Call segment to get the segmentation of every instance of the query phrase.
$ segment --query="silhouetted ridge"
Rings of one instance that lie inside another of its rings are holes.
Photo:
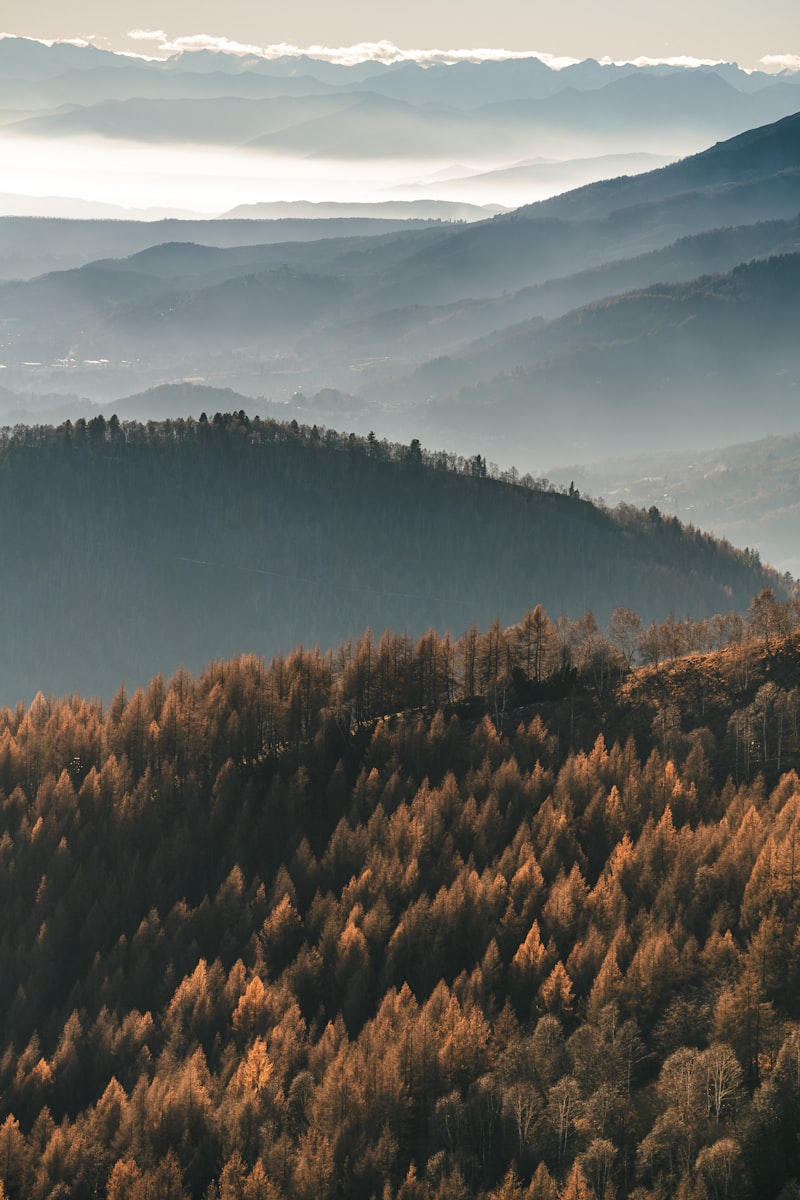
[[[242,412],[204,419],[122,424],[114,418],[4,431],[0,444],[0,526],[6,567],[0,637],[5,672],[1,687],[8,703],[42,690],[111,694],[123,679],[130,687],[154,672],[245,651],[271,655],[301,642],[324,648],[370,628],[402,627],[414,635],[463,625],[465,620],[508,622],[536,602],[573,616],[591,607],[602,623],[619,604],[636,609],[645,620],[690,610],[697,618],[732,606],[744,609],[753,593],[769,579],[757,561],[673,520],[627,508],[612,514],[572,494],[561,494],[528,477],[522,487],[515,471],[493,479],[484,458],[424,452],[417,441],[406,446],[254,418]]]
[[[746,131],[734,137],[718,143],[701,153],[684,160],[688,171],[699,166],[710,183],[715,181],[708,171],[717,171],[724,177],[730,177],[734,172],[741,176],[750,173],[767,175],[786,170],[797,170],[800,166],[800,111],[773,123]]]
[[[641,174],[592,183],[559,196],[519,208],[516,212],[529,217],[556,214],[568,219],[588,219],[641,204],[651,204],[682,193],[724,187],[741,189],[743,210],[745,203],[757,204],[759,196],[746,190],[759,182],[786,175],[785,184],[800,171],[800,112],[769,124],[753,128],[676,162]],[[495,223],[514,218],[504,214],[494,218]]]

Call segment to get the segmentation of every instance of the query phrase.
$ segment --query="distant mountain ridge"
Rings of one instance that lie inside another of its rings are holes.
[[[373,217],[322,217],[314,220],[288,217],[268,220],[231,218],[225,220],[168,218],[152,221],[128,219],[94,219],[9,216],[0,218],[0,278],[7,282],[28,279],[52,270],[75,269],[101,258],[124,258],[154,246],[181,241],[222,248],[315,241],[342,236],[368,237],[389,232],[411,231],[431,223],[405,219],[386,220]]]
[[[302,219],[339,218],[382,218],[392,220],[403,219],[465,221],[483,220],[505,210],[501,205],[480,205],[441,200],[390,200],[377,202],[293,201],[264,202],[242,205],[220,215],[222,219],[265,219],[288,218]]]
[[[563,219],[596,219],[602,215],[705,188],[753,185],[756,181],[772,179],[785,173],[793,179],[800,170],[800,111],[770,124],[747,130],[677,162],[633,177],[595,183],[574,190],[567,196],[561,196],[519,209],[517,215],[551,215],[554,211]]]
[[[169,94],[141,95],[137,77],[131,94],[107,95],[99,79],[96,98],[85,87],[46,98],[34,92],[26,98],[32,115],[5,116],[3,127],[10,135],[97,136],[147,143],[194,143],[241,147],[331,158],[415,157],[449,161],[467,155],[479,161],[508,164],[532,154],[574,159],[602,153],[628,153],[651,148],[683,153],[715,135],[731,135],[744,126],[776,120],[795,109],[800,91],[794,84],[773,81],[756,92],[742,92],[717,74],[698,72],[649,73],[643,68],[589,90],[565,86],[543,97],[502,98],[489,86],[482,95],[480,82],[467,100],[445,95],[435,101],[373,90],[369,83],[354,90],[346,85],[322,91],[315,86],[306,94],[296,88],[251,89],[243,96],[226,75],[223,87],[211,87],[212,76],[194,76],[189,96],[170,87]],[[25,90],[7,85],[6,104],[24,102]]]

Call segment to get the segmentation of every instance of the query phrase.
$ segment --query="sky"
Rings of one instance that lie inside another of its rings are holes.
[[[482,0],[405,0],[402,5],[363,0],[303,0],[292,5],[243,0],[157,0],[41,0],[3,0],[0,24],[6,33],[45,39],[84,39],[113,50],[157,51],[159,45],[198,35],[261,47],[285,44],[300,48],[315,46],[333,48],[383,41],[411,49],[500,48],[559,56],[621,59],[692,57],[734,61],[747,68],[758,67],[765,58],[800,66],[800,2],[787,0],[672,0],[669,6],[638,0],[561,0],[560,4],[547,0],[495,0],[491,5]],[[132,40],[129,33],[136,30],[161,31],[162,39]]]

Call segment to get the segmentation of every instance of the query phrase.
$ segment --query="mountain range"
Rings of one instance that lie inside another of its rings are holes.
[[[795,432],[800,366],[796,329],[800,268],[800,113],[737,135],[687,158],[638,175],[602,181],[478,222],[411,221],[363,216],[208,221],[110,222],[0,219],[0,260],[19,278],[0,283],[0,420],[56,421],[101,413],[139,420],[232,409],[423,444],[542,475],[560,461],[593,492],[617,493],[574,464],[652,451],[701,450]],[[795,560],[786,523],[764,553],[790,570]],[[39,272],[58,255],[67,269]],[[614,86],[640,77],[622,71]],[[737,526],[712,526],[736,538]]]
[[[197,189],[183,189],[184,204],[152,198],[148,207],[214,208],[214,200],[201,194],[211,172],[237,178],[239,205],[315,195],[328,200],[360,198],[374,201],[415,197],[477,203],[519,204],[581,183],[617,174],[622,156],[632,171],[699,150],[710,142],[796,112],[800,91],[796,75],[747,72],[730,63],[692,67],[581,62],[557,70],[536,58],[457,63],[373,62],[345,66],[305,56],[272,58],[207,52],[181,53],[163,61],[110,53],[91,46],[46,45],[29,39],[0,37],[0,141],[10,150],[19,142],[32,154],[63,158],[70,172],[91,144],[95,151],[115,150],[115,166],[105,163],[105,175],[118,171],[138,195],[148,171],[147,149],[217,149],[214,167],[180,166],[162,155],[157,168],[165,178],[197,168]],[[89,172],[75,173],[72,188],[57,174],[65,198],[74,201],[76,186],[95,188],[91,200],[110,202],[107,177],[87,183]],[[336,190],[342,178],[359,178],[346,197]],[[255,195],[254,171],[263,182],[264,195]],[[309,192],[308,173],[316,168],[319,176]],[[138,159],[126,162],[134,144]]]
[[[800,201],[800,114],[732,138],[690,158],[641,175],[603,182],[473,224],[423,223],[414,228],[364,220],[264,222],[53,223],[15,219],[0,226],[19,261],[31,245],[32,260],[67,237],[86,265],[0,285],[2,383],[15,395],[68,392],[113,408],[113,398],[167,382],[194,380],[273,403],[328,390],[358,397],[358,430],[438,445],[539,471],[556,459],[584,458],[587,442],[598,451],[629,453],[655,437],[677,449],[688,435],[708,447],[719,443],[720,414],[731,437],[744,440],[763,435],[763,406],[752,403],[757,390],[767,388],[772,433],[791,433],[798,361],[793,327]]]

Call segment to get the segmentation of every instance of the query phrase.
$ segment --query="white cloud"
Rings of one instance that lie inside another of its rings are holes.
[[[172,52],[212,51],[239,56],[252,55],[264,57],[264,49],[258,45],[246,44],[221,36],[216,36],[204,34],[197,34],[180,37],[172,40],[164,38],[161,43],[160,49]]]
[[[133,29],[127,32],[126,36],[132,40],[141,41],[145,41],[164,42],[167,37],[166,33],[162,30]]]
[[[27,37],[23,38],[18,35],[4,32],[0,32],[0,41],[7,39],[20,40],[35,42],[50,47],[57,43],[75,46],[79,48],[85,48],[91,45],[97,46],[103,39],[99,38],[94,35],[90,35],[86,38],[80,37],[56,39],[32,38]]]
[[[246,55],[269,59],[304,56],[342,65],[351,65],[373,61],[389,64],[410,61],[425,65],[473,62],[537,59],[555,71],[582,61],[576,57],[558,56],[537,50],[513,51],[502,48],[475,47],[446,49],[430,48],[402,48],[389,41],[363,42],[348,46],[333,47],[314,44],[303,47],[290,43],[280,43],[263,46],[242,43],[220,36],[199,34],[170,37],[162,30],[131,30],[127,36],[135,40],[156,42],[161,54],[174,54],[199,50],[210,50],[242,56]],[[688,69],[720,65],[724,60],[683,55],[666,57],[641,56],[629,59],[614,59],[607,56],[598,60],[602,65],[665,66]],[[800,69],[800,56],[767,56],[763,61],[777,68]]]
[[[135,41],[154,43],[162,54],[172,54],[202,50],[259,57],[270,60],[285,57],[307,57],[344,65],[375,61],[387,64],[405,61],[414,61],[424,65],[440,63],[449,64],[465,61],[473,62],[536,58],[555,70],[579,61],[570,57],[561,57],[535,51],[511,51],[501,48],[428,49],[400,48],[390,41],[364,42],[349,46],[331,47],[315,44],[303,47],[288,43],[280,43],[263,46],[243,43],[221,36],[198,34],[169,37],[164,30],[132,29],[126,36]]]
[[[658,58],[643,56],[631,59],[617,60],[607,57],[597,60],[603,65],[632,65],[637,67],[660,66],[671,66],[681,68],[694,69],[704,66],[719,66],[727,60],[703,58],[682,55],[677,56]]]
[[[537,59],[553,69],[558,70],[581,61],[572,57],[558,56],[536,51],[510,51],[498,48],[475,48],[473,49],[443,50],[411,50],[398,52],[402,57],[423,63],[427,62],[452,63],[463,61],[479,62],[484,61],[501,61],[527,59]]]
[[[369,61],[379,61],[387,64],[405,61],[413,61],[424,65],[441,64],[454,64],[460,62],[504,61],[514,59],[537,59],[556,69],[577,62],[575,58],[559,57],[536,51],[511,51],[501,48],[474,48],[442,49],[400,48],[388,41],[360,43],[352,46],[334,48],[317,45],[301,48],[285,46],[268,48],[270,58],[278,53],[302,55],[348,65]]]
[[[760,63],[768,70],[786,70],[794,72],[800,71],[800,55],[796,54],[780,54],[776,55],[765,55],[760,59]]]

